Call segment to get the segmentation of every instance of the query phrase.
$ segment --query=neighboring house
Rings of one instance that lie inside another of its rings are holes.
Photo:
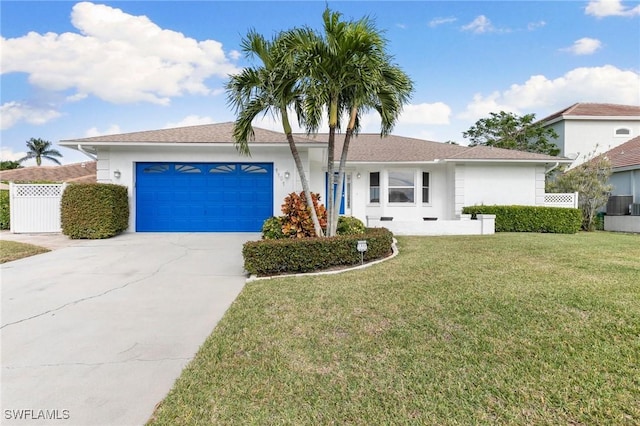
[[[35,166],[9,170],[0,171],[0,181],[15,182],[19,182],[23,183],[30,182],[53,182],[60,183],[64,182],[87,183],[96,182],[96,174],[97,166],[95,161],[84,162],[57,166]]]
[[[611,197],[607,206],[607,214],[604,219],[604,229],[608,231],[633,232],[640,233],[640,135],[605,153],[612,163],[612,173],[610,181],[613,187],[611,191]]]
[[[239,155],[232,141],[233,122],[60,141],[60,145],[81,150],[97,156],[97,181],[126,185],[130,191],[130,231],[178,231],[259,231],[266,217],[280,214],[284,198],[293,191],[301,191],[301,184],[284,134],[256,128],[250,158]],[[544,205],[545,171],[572,160],[544,155],[480,146],[473,148],[395,136],[381,138],[377,135],[362,134],[352,140],[348,159],[344,214],[355,216],[364,222],[390,216],[398,220],[422,222],[424,218],[454,221],[465,205],[493,204]],[[326,200],[326,168],[327,148],[326,135],[318,135],[315,139],[294,135],[312,190]],[[336,135],[338,158],[343,135]]]
[[[609,151],[604,154],[610,159],[612,167],[612,175],[609,182],[614,186],[610,194],[616,196],[629,195],[633,197],[633,203],[640,203],[640,136],[638,136]]]
[[[560,137],[554,141],[560,149],[560,155],[570,158],[575,158],[574,166],[580,164],[589,158],[590,154],[594,153],[599,154],[616,147],[640,134],[640,106],[596,103],[576,103],[539,121],[547,127],[553,128]]]

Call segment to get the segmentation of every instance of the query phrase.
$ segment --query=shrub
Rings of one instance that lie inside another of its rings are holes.
[[[366,230],[364,223],[360,220],[354,217],[344,216],[339,216],[338,220],[337,229],[337,235],[354,235],[363,234]]]
[[[533,206],[483,206],[468,206],[463,208],[463,214],[472,214],[473,219],[478,214],[492,214],[496,215],[496,232],[526,232],[559,233],[571,234],[579,231],[582,223],[582,215],[580,209]]]
[[[316,235],[310,209],[307,205],[304,192],[297,193],[293,192],[286,197],[282,206],[282,212],[284,216],[283,221],[282,231],[285,236],[289,236],[297,238],[314,237]],[[320,195],[316,193],[311,193],[313,202],[321,228],[326,228],[326,220],[327,214],[324,205],[319,204],[320,199]]]
[[[367,240],[368,249],[364,254],[365,261],[382,258],[390,255],[393,236],[391,232],[384,228],[368,228],[364,234],[339,236],[326,238],[309,238],[272,240],[268,239],[244,243],[243,247],[244,267],[250,274],[265,275],[272,275],[286,273],[298,273],[315,271],[343,265],[354,265],[361,262],[361,256],[356,247],[359,240]]]
[[[265,220],[263,224],[262,231],[262,239],[279,239],[286,238],[282,230],[284,219],[282,216],[274,216]]]
[[[129,217],[129,206],[126,186],[112,184],[92,183],[90,184],[77,184],[69,185],[63,194],[61,202],[61,221],[63,233],[73,239],[99,239],[112,237],[127,229]]]
[[[0,229],[5,230],[10,229],[10,198],[8,190],[0,190]]]

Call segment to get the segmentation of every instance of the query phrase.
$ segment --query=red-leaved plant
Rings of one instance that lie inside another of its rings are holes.
[[[307,205],[304,192],[297,193],[293,192],[286,197],[282,206],[282,210],[284,217],[282,231],[284,235],[294,238],[314,237],[316,236],[310,209]],[[320,225],[323,229],[326,229],[327,223],[327,213],[324,205],[319,204],[320,199],[320,195],[316,193],[311,193],[312,200],[317,214]]]

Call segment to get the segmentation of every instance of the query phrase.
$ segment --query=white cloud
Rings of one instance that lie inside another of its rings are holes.
[[[437,125],[449,124],[449,121],[451,113],[451,108],[444,103],[440,102],[430,104],[426,103],[418,104],[411,104],[405,105],[401,114],[398,120],[399,124],[414,124]]]
[[[106,130],[102,131],[98,130],[97,127],[93,127],[89,129],[85,132],[85,137],[93,137],[97,136],[108,135],[121,134],[122,132],[120,126],[116,124],[111,124]]]
[[[229,53],[229,57],[233,60],[237,60],[243,55],[237,50],[231,50]]]
[[[472,22],[462,27],[462,31],[470,31],[477,34],[492,32],[496,31],[496,28],[492,24],[490,20],[484,15],[479,15],[481,16],[476,17]]]
[[[177,122],[168,122],[163,128],[172,128],[192,126],[207,124],[212,124],[216,122],[212,118],[207,116],[190,115]]]
[[[533,31],[539,28],[546,26],[546,22],[541,20],[542,21],[532,22],[531,22],[527,24],[527,28],[529,31]]]
[[[566,51],[571,53],[575,55],[590,55],[594,53],[602,47],[602,44],[600,40],[586,37],[578,40],[570,47],[564,48],[560,50]]]
[[[408,27],[405,24],[401,23],[397,23],[394,25],[398,28],[402,29],[406,29]]]
[[[81,2],[72,7],[71,22],[80,32],[52,33],[40,34],[33,32],[21,37],[0,40],[3,58],[3,72],[23,72],[29,74],[29,81],[32,85],[51,91],[76,90],[69,100],[77,100],[89,94],[113,103],[147,102],[164,105],[170,104],[170,98],[187,94],[209,94],[210,90],[205,84],[206,79],[215,76],[222,78],[239,70],[229,61],[220,42],[213,40],[198,41],[177,32],[161,28],[146,17],[130,15],[117,8],[85,2]],[[229,53],[232,59],[236,53]]]
[[[0,129],[5,130],[13,126],[22,121],[35,125],[41,125],[60,116],[61,114],[53,108],[47,107],[41,107],[12,101],[1,105],[0,108]]]
[[[436,27],[443,24],[452,23],[458,20],[454,17],[438,17],[433,19],[428,23],[429,27],[435,28]]]
[[[0,160],[3,161],[17,161],[22,158],[26,156],[26,152],[25,151],[19,152],[15,152],[10,148],[6,147],[2,146],[4,147],[0,147]]]
[[[502,110],[522,114],[535,112],[538,118],[561,109],[577,102],[596,102],[635,105],[640,105],[640,73],[628,70],[623,70],[611,65],[607,65],[599,67],[585,67],[573,69],[560,77],[550,79],[542,75],[531,76],[524,84],[514,84],[508,89],[502,92],[494,92],[488,95],[476,94],[463,113],[459,114],[457,118],[475,120],[488,116],[489,112],[497,112]]]
[[[640,4],[632,8],[630,7],[623,6],[621,0],[591,0],[585,8],[585,13],[599,18],[610,16],[635,16],[640,15]]]

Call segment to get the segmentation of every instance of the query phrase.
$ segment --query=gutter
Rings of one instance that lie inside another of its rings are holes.
[[[555,165],[554,165],[550,168],[545,170],[545,174],[547,174],[554,170],[555,169],[560,165],[560,162],[556,162]]]
[[[81,144],[78,144],[77,147],[78,151],[82,152],[84,154],[90,158],[95,161],[97,161],[97,156],[86,151],[82,148]]]

